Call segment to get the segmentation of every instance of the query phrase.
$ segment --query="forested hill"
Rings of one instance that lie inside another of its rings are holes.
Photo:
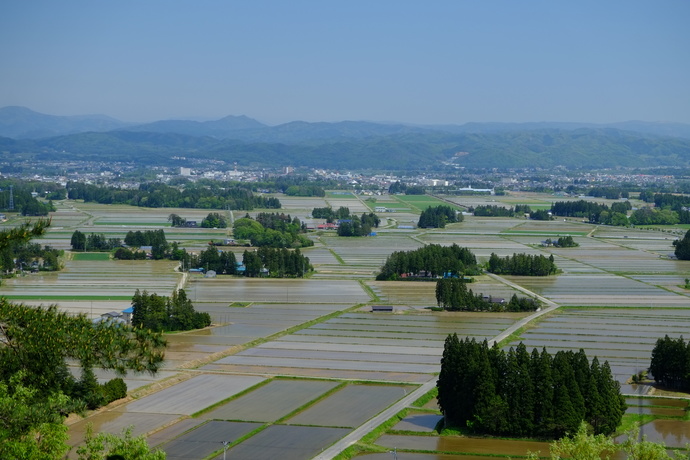
[[[16,159],[122,161],[161,165],[177,164],[173,157],[216,159],[248,166],[300,166],[331,169],[355,169],[436,170],[443,163],[470,168],[495,168],[548,167],[588,168],[666,166],[690,166],[690,124],[629,122],[609,125],[574,123],[473,123],[444,126],[415,126],[352,121],[333,123],[292,122],[276,126],[268,126],[244,116],[230,116],[214,121],[202,122],[174,120],[135,125],[100,116],[62,117],[40,114],[21,107],[0,108],[0,137],[0,159],[10,163]],[[63,135],[39,138],[38,133],[59,133]]]
[[[637,134],[611,129],[579,129],[573,131],[551,130],[474,134],[452,134],[440,132],[407,132],[376,136],[312,140],[292,143],[254,142],[170,133],[115,131],[103,133],[90,132],[37,140],[16,140],[0,137],[0,151],[3,159],[11,161],[15,155],[43,160],[68,160],[129,161],[144,164],[171,164],[171,157],[206,158],[257,166],[301,166],[332,169],[436,169],[444,161],[468,168],[507,168],[564,166],[570,168],[588,168],[664,166],[690,166],[690,140]]]

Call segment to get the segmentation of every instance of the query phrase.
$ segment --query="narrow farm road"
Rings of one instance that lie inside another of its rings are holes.
[[[328,460],[333,458],[384,422],[389,419],[435,387],[437,378],[435,375],[434,377],[406,396],[379,414],[366,422],[317,456],[312,460]],[[487,273],[490,277],[542,302],[546,307],[520,320],[489,341],[489,346],[506,338],[530,322],[560,307],[560,305],[512,282],[498,275]]]

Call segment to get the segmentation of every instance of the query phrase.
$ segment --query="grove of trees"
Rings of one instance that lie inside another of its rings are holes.
[[[314,242],[305,236],[306,231],[306,225],[302,224],[297,217],[292,218],[288,215],[275,213],[258,213],[256,220],[247,215],[242,218],[235,220],[233,227],[233,236],[237,239],[250,241],[252,246],[280,248],[293,248],[313,246]]]
[[[475,295],[472,290],[467,287],[467,283],[463,280],[458,278],[445,278],[437,281],[435,293],[437,304],[446,310],[451,311],[493,311],[497,312],[506,311],[512,312],[531,311],[535,311],[539,308],[540,303],[533,299],[525,297],[519,297],[514,293],[509,302],[497,302],[490,296],[485,296],[481,293]]]
[[[309,272],[313,271],[313,267],[310,263],[309,258],[301,254],[299,247],[293,250],[289,250],[285,248],[275,248],[261,247],[254,251],[246,250],[243,254],[243,264],[245,268],[244,275],[250,277],[256,277],[264,275],[275,278],[294,277],[304,277]]]
[[[690,260],[690,230],[688,230],[682,239],[676,240],[673,243],[675,256],[680,260]]]
[[[475,255],[468,249],[454,244],[450,246],[443,246],[435,244],[431,244],[418,249],[409,251],[396,251],[389,255],[377,276],[377,280],[422,279],[433,279],[439,276],[456,276],[471,275],[479,273]]]
[[[200,226],[203,228],[227,228],[227,222],[225,218],[217,212],[213,212],[208,214],[201,222]]]
[[[418,223],[418,227],[423,228],[444,228],[447,223],[463,222],[463,218],[462,214],[457,212],[451,207],[447,205],[441,205],[437,206],[430,206],[421,213]]]
[[[337,232],[338,236],[367,236],[371,234],[373,228],[377,228],[381,220],[373,213],[363,213],[361,218],[355,215],[346,220],[341,220]]]
[[[607,362],[600,364],[595,356],[590,363],[584,351],[559,351],[553,357],[544,348],[540,353],[536,348],[530,354],[522,343],[506,352],[496,345],[489,347],[486,341],[480,342],[467,338],[461,341],[455,333],[446,338],[437,386],[439,407],[444,416],[444,425],[465,428],[477,433],[505,436],[537,436],[553,438],[576,432],[582,421],[586,422],[596,434],[612,434],[620,424],[626,408],[625,400]]]
[[[658,339],[652,351],[651,361],[649,369],[656,382],[666,387],[686,391],[690,390],[690,340],[687,344],[682,336],[674,340],[667,335],[662,339]]]
[[[158,332],[165,331],[183,331],[204,328],[211,324],[210,315],[206,312],[196,312],[184,289],[180,289],[173,292],[171,297],[150,294],[146,291],[141,292],[137,289],[132,299],[133,314],[131,323],[134,327]]]
[[[530,276],[547,276],[557,273],[557,268],[555,264],[553,254],[548,257],[541,255],[532,255],[523,253],[515,254],[502,258],[492,252],[488,262],[487,271],[492,273],[501,275]]]
[[[164,207],[216,209],[251,210],[255,208],[278,209],[282,206],[276,197],[267,197],[255,194],[248,188],[235,183],[213,182],[187,183],[184,187],[176,187],[156,182],[142,183],[138,189],[128,189],[73,182],[68,182],[67,187],[69,199],[81,199],[87,202],[96,202],[106,204],[126,204],[136,206],[159,208]]]

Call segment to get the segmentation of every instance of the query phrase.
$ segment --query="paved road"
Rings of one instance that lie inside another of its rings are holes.
[[[384,422],[389,419],[435,387],[437,379],[435,375],[431,380],[427,381],[414,391],[362,425],[314,458],[312,460],[328,460],[333,458]],[[499,342],[511,334],[531,321],[556,309],[560,306],[556,303],[543,297],[500,276],[492,274],[487,274],[492,278],[520,291],[529,296],[537,299],[542,302],[546,307],[520,320],[495,337],[488,343],[491,347],[495,342]]]

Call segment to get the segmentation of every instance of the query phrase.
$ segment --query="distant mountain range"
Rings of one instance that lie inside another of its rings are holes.
[[[169,164],[171,157],[207,158],[258,166],[305,166],[335,169],[429,169],[449,161],[468,168],[508,168],[538,166],[546,168],[560,165],[572,168],[675,166],[690,166],[690,125],[677,123],[653,123],[633,121],[605,125],[582,123],[477,123],[427,126],[349,121],[334,123],[291,122],[275,126],[268,126],[245,116],[229,116],[213,121],[166,120],[143,124],[126,123],[103,115],[59,116],[41,114],[22,107],[5,107],[0,109],[0,148],[2,158],[20,157],[52,160],[59,159],[113,161],[133,161],[145,164]]]

